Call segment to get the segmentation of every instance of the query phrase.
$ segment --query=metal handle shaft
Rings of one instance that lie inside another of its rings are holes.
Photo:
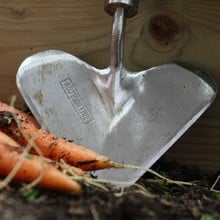
[[[125,9],[126,15],[127,19],[128,18],[132,17],[137,14],[138,8],[138,6],[139,0],[105,0],[104,8],[106,12],[112,16],[115,14],[116,9],[120,7]]]
[[[125,25],[126,21],[125,16],[125,9],[120,7],[119,9],[118,7],[114,14],[114,20],[112,29],[112,33],[111,52],[111,56],[110,67],[114,69],[116,68],[116,69],[120,67],[122,65],[123,55],[124,38],[125,32]]]

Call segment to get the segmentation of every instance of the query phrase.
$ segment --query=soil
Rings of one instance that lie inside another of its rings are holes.
[[[0,219],[3,220],[38,220],[45,219],[49,220],[90,219],[99,220],[112,219],[116,220],[121,219],[131,220],[135,219],[139,220],[144,219],[186,219],[215,220],[220,219],[220,194],[216,192],[212,192],[210,188],[220,173],[211,174],[202,172],[197,167],[190,167],[177,163],[167,163],[160,161],[152,168],[166,177],[181,181],[197,181],[193,186],[186,186],[168,183],[157,178],[151,174],[146,174],[138,181],[139,186],[133,186],[116,192],[110,187],[108,187],[108,192],[97,187],[91,187],[85,186],[83,196],[78,196],[68,193],[53,192],[35,188],[29,191],[20,191],[20,184],[13,184],[4,189],[0,193]],[[215,187],[216,190],[220,190],[219,182]]]

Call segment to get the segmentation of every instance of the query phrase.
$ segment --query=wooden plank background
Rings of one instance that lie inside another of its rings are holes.
[[[18,105],[23,103],[16,88],[15,79],[16,72],[21,62],[28,56],[38,51],[49,49],[60,49],[71,53],[99,68],[109,66],[109,48],[111,33],[112,18],[103,11],[103,0],[43,0],[10,0],[0,0],[0,99],[7,102],[12,94],[18,94]],[[191,63],[212,74],[219,85],[220,82],[220,0],[214,0],[175,0],[140,0],[139,11],[137,15],[127,21],[125,52],[125,65],[128,69],[135,70],[145,69],[155,65],[176,60]],[[166,153],[165,158],[171,160],[179,160],[185,163],[195,164],[207,169],[220,169],[220,100],[219,96],[211,107],[187,133]]]

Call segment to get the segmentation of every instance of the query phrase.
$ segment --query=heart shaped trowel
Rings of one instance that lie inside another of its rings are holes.
[[[21,65],[17,74],[17,85],[26,102],[39,123],[55,134],[74,141],[110,158],[116,162],[135,165],[148,168],[169,149],[172,145],[201,115],[205,111],[215,98],[217,89],[215,83],[210,76],[192,67],[173,63],[158,66],[139,72],[131,72],[125,69],[122,64],[125,18],[133,16],[137,10],[137,1],[125,0],[110,0],[105,3],[105,10],[114,16],[111,52],[111,62],[108,68],[100,70],[86,63],[72,55],[61,51],[51,50],[38,53],[26,59]],[[124,182],[128,185],[133,183],[143,174],[145,170],[111,169],[97,172],[98,178]]]

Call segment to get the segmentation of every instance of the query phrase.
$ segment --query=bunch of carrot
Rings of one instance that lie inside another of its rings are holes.
[[[72,191],[78,194],[82,193],[80,184],[76,182],[53,166],[51,161],[57,161],[58,163],[62,159],[69,165],[77,167],[77,172],[81,172],[79,168],[85,171],[103,169],[116,167],[116,164],[108,158],[98,154],[84,147],[68,141],[52,134],[47,131],[41,129],[33,117],[17,109],[2,102],[0,102],[0,175],[6,177],[10,174],[18,162],[22,155],[22,147],[26,147],[32,144],[31,153],[32,157],[25,157],[13,178],[15,180],[30,183],[36,179],[42,173],[42,177],[37,185],[47,188],[65,191]],[[41,152],[43,156],[50,159],[45,160],[44,166],[42,166],[42,157],[39,156],[36,148]]]

